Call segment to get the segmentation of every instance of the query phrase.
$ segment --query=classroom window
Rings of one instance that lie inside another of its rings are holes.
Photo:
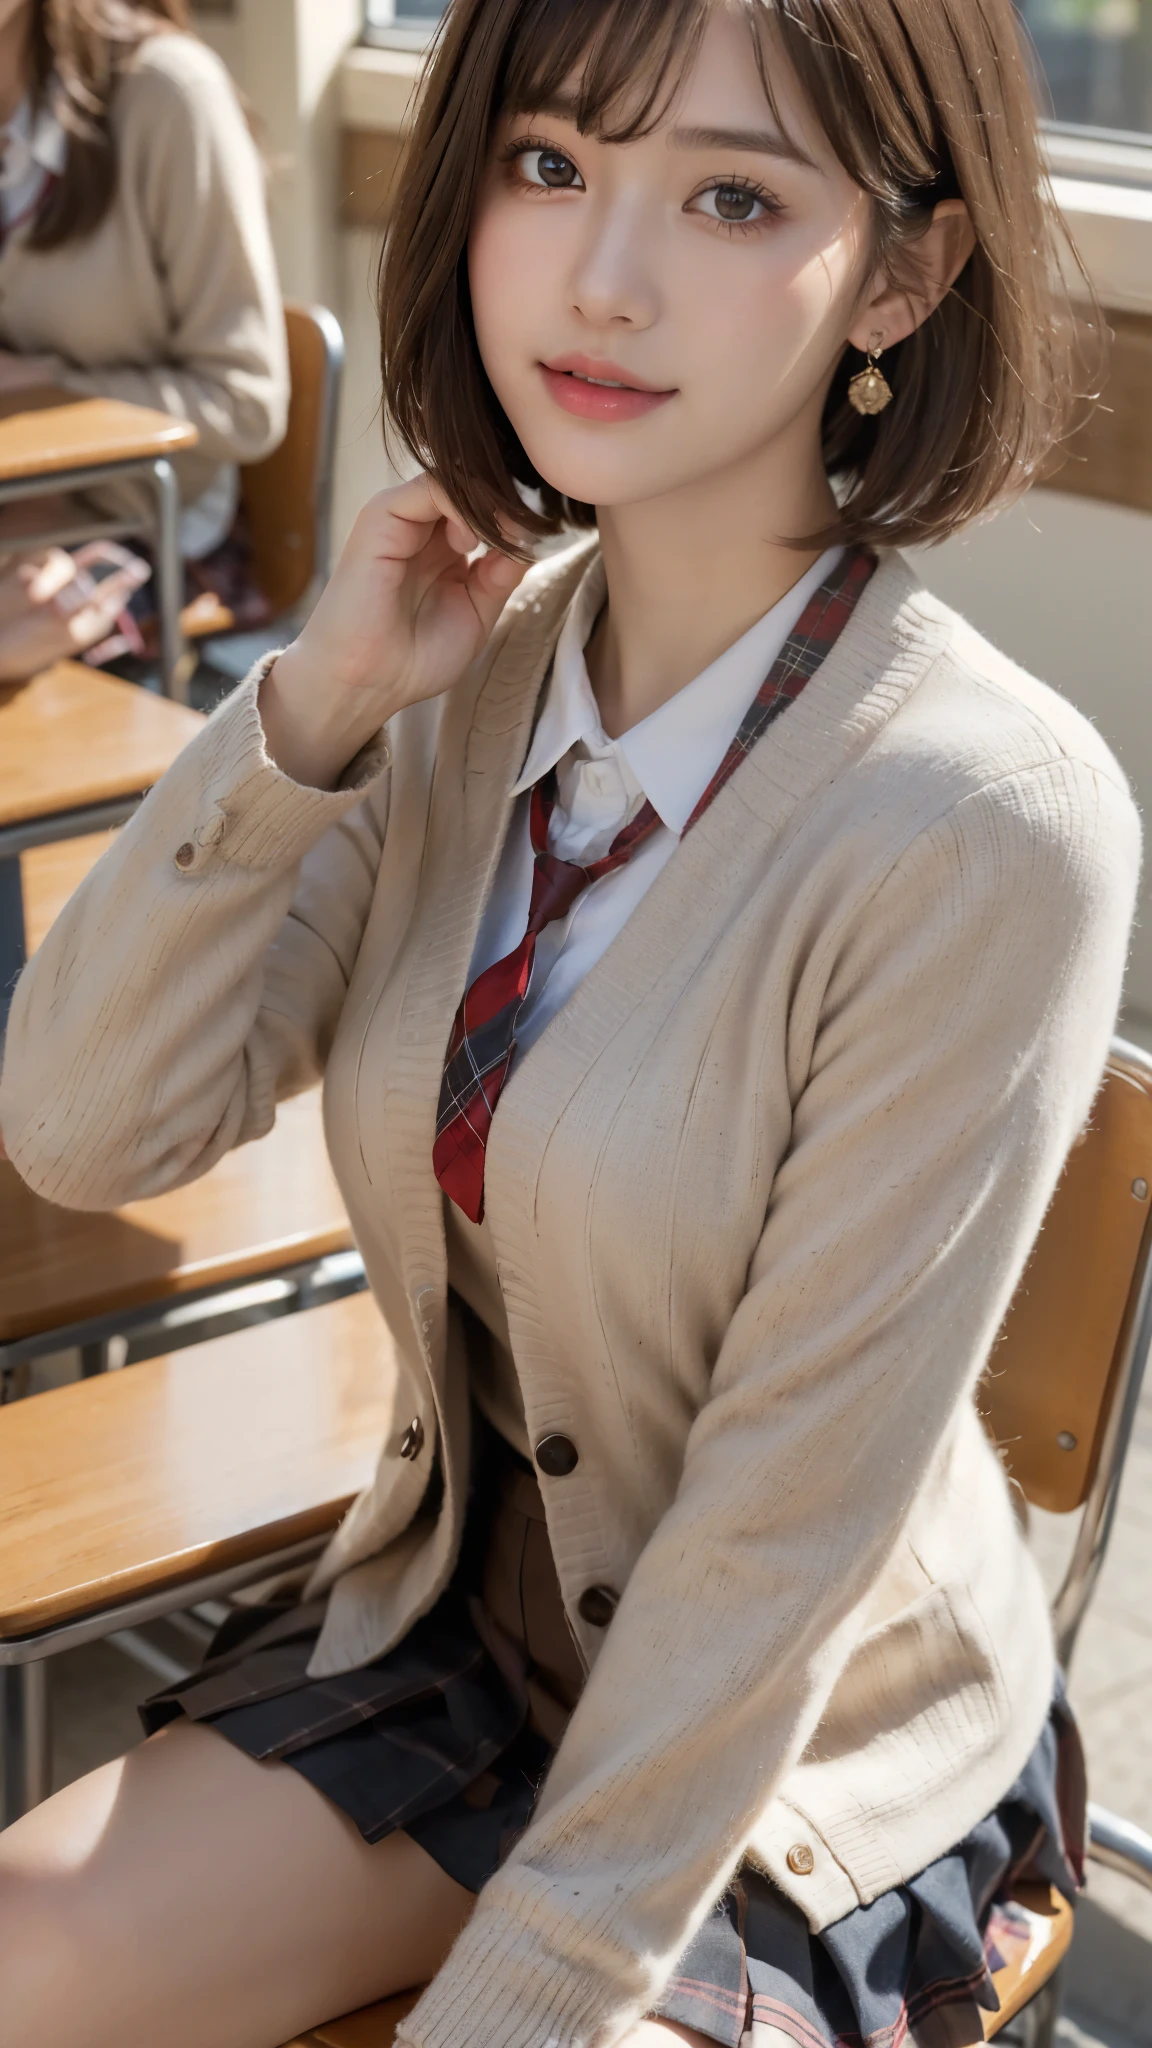
[[[1042,73],[1041,94],[1049,114],[1057,124],[1152,137],[1152,0],[1017,0],[1035,46]],[[414,45],[425,43],[445,9],[445,0],[365,0],[365,40]]]
[[[1152,0],[1017,0],[1042,66],[1049,112],[1057,124],[1144,137],[1152,137]]]

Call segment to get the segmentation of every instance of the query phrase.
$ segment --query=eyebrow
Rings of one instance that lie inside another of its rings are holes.
[[[792,162],[813,170],[820,169],[813,158],[777,130],[718,127],[676,127],[668,133],[669,146],[682,151],[697,151],[711,149],[728,149],[740,152],[766,155],[782,161]],[[577,124],[578,102],[575,95],[559,92],[550,96],[533,109],[523,109],[545,117],[550,116]]]
[[[669,135],[670,146],[680,150],[731,149],[736,151],[761,154],[802,165],[813,170],[819,169],[813,158],[774,129],[757,130],[753,129],[697,127],[672,129]]]

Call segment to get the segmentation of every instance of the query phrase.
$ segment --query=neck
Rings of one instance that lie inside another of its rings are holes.
[[[33,9],[32,0],[27,0],[27,4],[21,6],[0,25],[0,124],[6,124],[16,112],[30,86],[30,33]]]
[[[820,531],[834,520],[836,508],[809,421],[741,464],[660,499],[597,510],[609,601],[587,651],[589,672],[605,732],[614,738],[657,709],[723,653],[784,596],[818,559],[819,550],[787,546],[787,537]]]

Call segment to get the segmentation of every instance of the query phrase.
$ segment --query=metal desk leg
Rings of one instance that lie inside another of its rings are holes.
[[[164,694],[170,697],[181,696],[178,667],[183,648],[180,620],[183,598],[183,565],[179,546],[180,494],[175,471],[169,459],[161,458],[153,463],[152,471],[157,497],[157,516],[155,554],[157,607],[158,611],[162,678]]]
[[[0,1039],[6,1026],[13,988],[26,959],[26,943],[20,858],[14,855],[0,859]]]
[[[48,1677],[46,1664],[43,1660],[0,1669],[0,1789],[3,1801],[0,1824],[7,1826],[46,1798],[50,1789],[50,1740],[48,1706]]]

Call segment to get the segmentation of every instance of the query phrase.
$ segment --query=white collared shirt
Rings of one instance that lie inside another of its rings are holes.
[[[685,826],[713,777],[751,704],[807,604],[840,559],[842,549],[829,550],[769,612],[695,679],[615,741],[604,733],[583,653],[606,597],[602,564],[588,572],[576,594],[559,637],[543,705],[523,769],[512,793],[516,801],[490,898],[479,929],[468,982],[518,946],[527,928],[534,862],[530,833],[530,789],[550,768],[557,768],[558,796],[549,824],[549,849],[560,857],[587,865],[607,852],[617,834],[648,799],[662,822],[623,866],[588,886],[564,919],[553,921],[538,938],[530,986],[516,1030],[518,1052],[526,1051],[604,953],[675,850]]]
[[[51,176],[60,176],[66,164],[68,144],[65,132],[50,104],[45,103],[33,114],[31,102],[26,96],[8,122],[0,127],[0,218],[5,232],[34,212]]]

